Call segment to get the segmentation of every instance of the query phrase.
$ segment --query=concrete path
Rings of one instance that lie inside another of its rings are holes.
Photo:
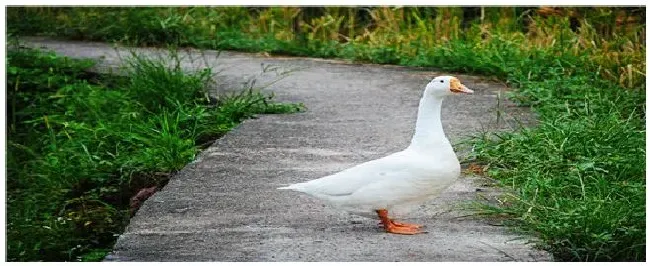
[[[377,225],[377,221],[352,216],[300,193],[276,190],[279,186],[321,177],[405,148],[413,132],[417,105],[424,86],[433,77],[444,73],[419,69],[389,66],[351,64],[340,61],[294,58],[267,57],[260,55],[226,52],[217,57],[215,51],[207,51],[201,58],[196,51],[185,57],[184,68],[193,69],[206,62],[219,71],[220,88],[238,88],[250,78],[257,78],[259,84],[275,80],[277,72],[292,70],[290,75],[268,87],[282,101],[302,102],[309,108],[307,112],[287,115],[266,115],[245,122],[200,154],[196,161],[188,165],[170,180],[169,184],[145,202],[115,246],[107,260],[136,261],[514,261],[551,260],[549,254],[535,249],[519,236],[511,234],[506,228],[470,216],[458,206],[477,199],[477,194],[492,190],[481,180],[470,176],[464,176],[440,197],[401,217],[411,222],[427,225],[428,234],[409,236],[386,234]],[[487,129],[495,130],[497,93],[505,87],[473,76],[455,75],[476,93],[472,95],[453,97],[445,101],[443,108],[443,123],[447,135],[454,142]],[[100,59],[102,69],[119,63],[118,51],[126,58],[126,49],[114,49],[109,44],[59,41],[29,37],[26,42],[32,46],[48,48],[68,56]],[[523,108],[509,108],[499,111],[521,118],[529,117]],[[162,53],[153,49],[135,49],[140,53],[152,55]],[[461,159],[464,155],[463,148],[459,146]]]

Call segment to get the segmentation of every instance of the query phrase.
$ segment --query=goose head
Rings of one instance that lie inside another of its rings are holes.
[[[443,97],[456,94],[462,94],[473,93],[473,90],[468,89],[465,85],[462,84],[458,78],[451,76],[437,76],[427,84],[425,91],[425,95],[437,96],[438,97]]]

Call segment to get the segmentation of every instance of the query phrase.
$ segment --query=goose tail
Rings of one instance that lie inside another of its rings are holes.
[[[287,186],[281,187],[276,188],[279,190],[295,190],[296,188],[296,184],[292,184]]]
[[[291,184],[286,186],[280,187],[279,187],[276,189],[283,190],[291,190],[300,192],[304,192],[305,187],[305,183],[294,183],[296,184]]]

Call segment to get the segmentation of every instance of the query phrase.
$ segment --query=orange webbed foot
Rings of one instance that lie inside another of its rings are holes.
[[[406,227],[420,229],[426,227],[423,225],[407,223],[395,222],[397,221],[390,219],[392,220],[390,220],[393,225],[399,227]],[[384,227],[383,221],[382,223],[381,220],[378,224],[378,226]]]
[[[427,233],[427,232],[419,230],[418,228],[410,227],[404,227],[392,225],[388,225],[390,226],[385,227],[386,232],[395,234],[412,235],[418,234]]]
[[[379,225],[383,225],[384,229],[389,233],[400,234],[410,235],[424,233],[428,232],[418,230],[424,226],[421,225],[395,222],[394,220],[388,218],[388,211],[383,209],[381,210],[377,210],[377,213],[381,221]]]
[[[416,224],[404,223],[396,222],[393,220],[390,221],[394,224],[393,225],[400,227],[404,227],[413,228],[417,229],[425,227],[422,225]]]

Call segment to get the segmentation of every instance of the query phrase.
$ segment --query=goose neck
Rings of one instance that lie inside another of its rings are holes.
[[[421,100],[419,105],[417,119],[414,136],[413,136],[410,147],[416,148],[421,147],[438,146],[442,144],[447,144],[449,143],[444,133],[441,120],[441,108],[443,99],[442,97],[424,96]]]

